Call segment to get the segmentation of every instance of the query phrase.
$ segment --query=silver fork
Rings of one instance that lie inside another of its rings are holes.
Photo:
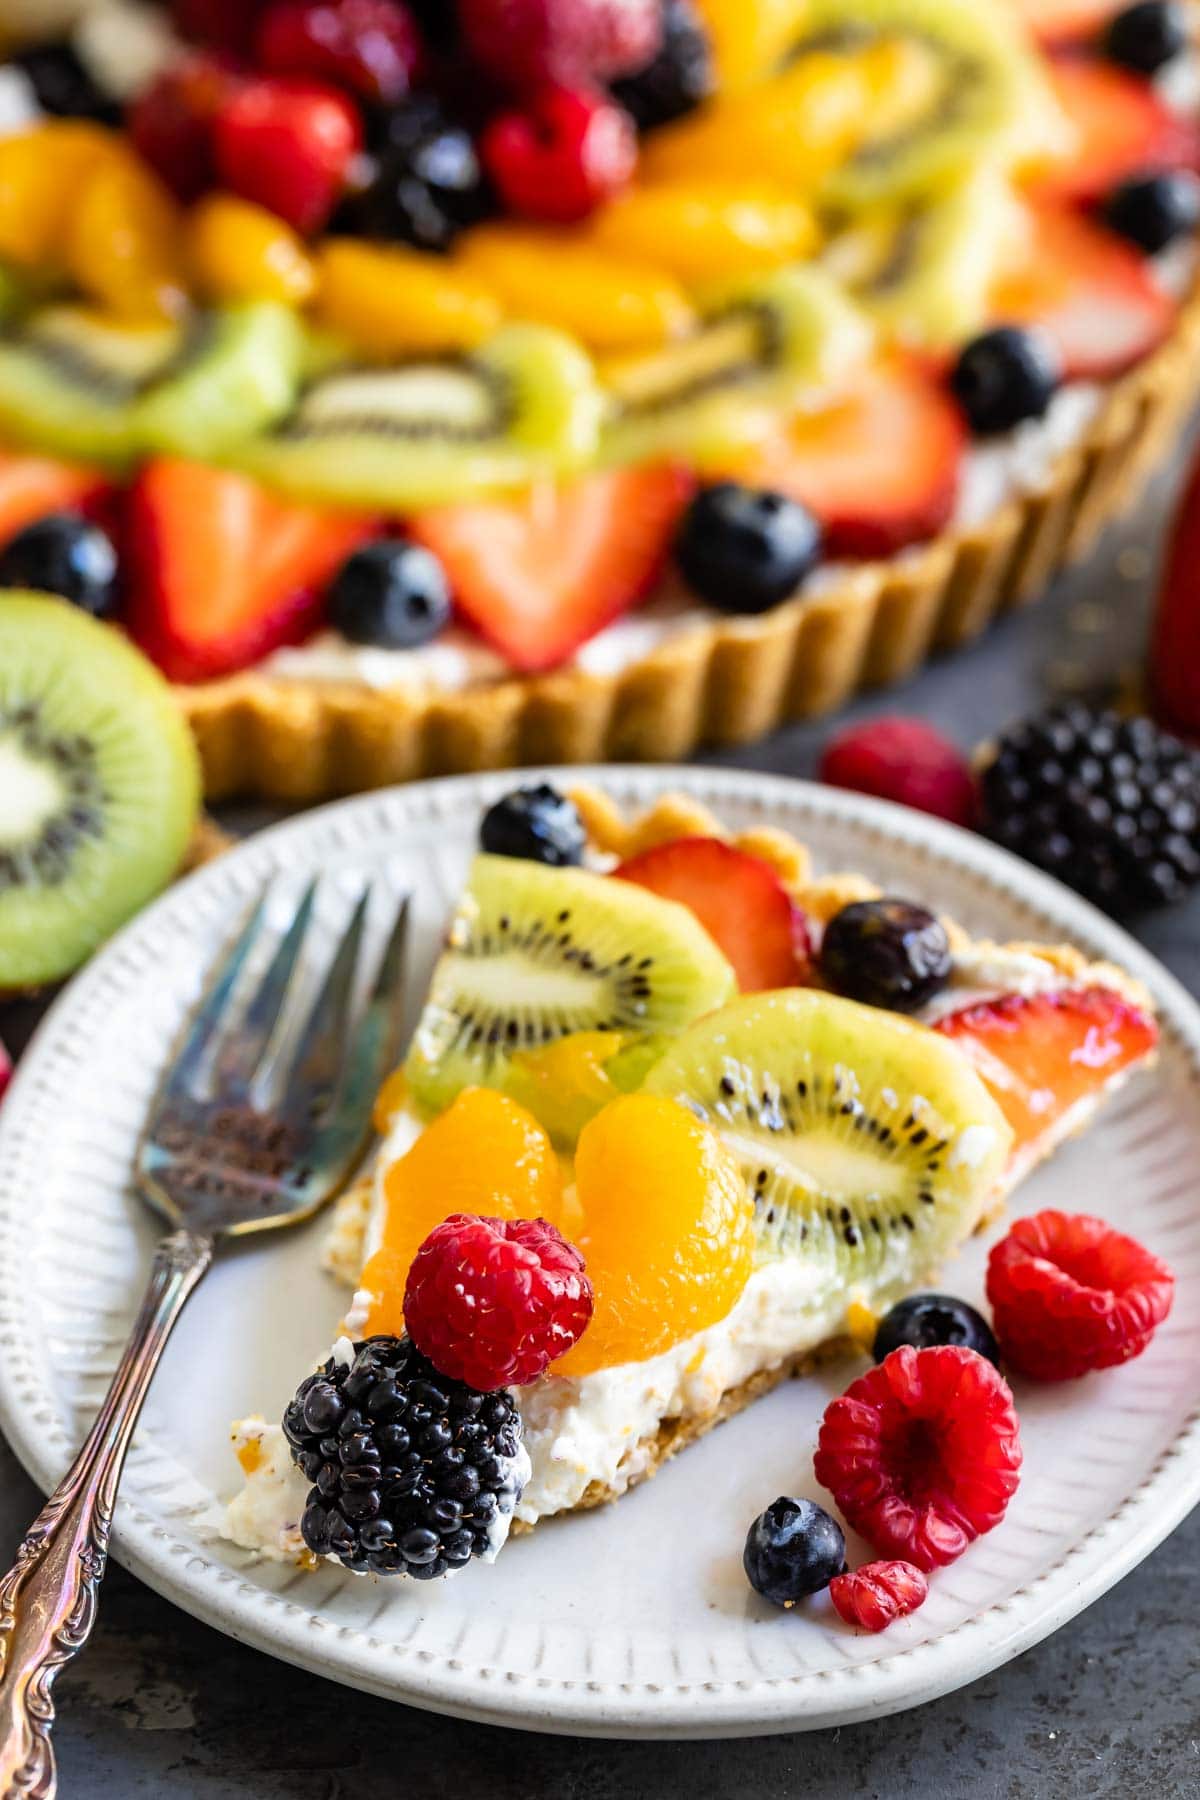
[[[263,932],[266,893],[216,970],[154,1102],[137,1152],[134,1181],[144,1201],[173,1228],[159,1243],[142,1306],[101,1409],[74,1463],[27,1533],[10,1572],[0,1581],[0,1798],[51,1800],[58,1786],[51,1736],[54,1714],[52,1685],[60,1668],[84,1646],[94,1624],[119,1480],[138,1416],[171,1330],[222,1245],[229,1239],[305,1220],[344,1187],[369,1144],[374,1093],[398,1054],[408,900],[402,901],[364,1006],[355,1022],[353,996],[370,896],[365,890],[335,951],[314,1003],[293,1044],[287,1045],[285,1014],[296,990],[318,887],[310,883],[245,1009],[236,998],[251,953]]]

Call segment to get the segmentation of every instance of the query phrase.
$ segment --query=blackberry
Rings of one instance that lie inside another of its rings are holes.
[[[1126,719],[1072,702],[1013,728],[1001,737],[981,778],[982,825],[994,840],[1064,881],[1109,913],[1121,915],[1177,901],[1200,881],[1200,755],[1143,717]]]
[[[305,1542],[314,1555],[334,1557],[353,1572],[435,1579],[489,1553],[496,1520],[512,1514],[523,1484],[522,1421],[515,1399],[506,1389],[484,1394],[443,1376],[407,1339],[383,1336],[355,1345],[352,1363],[334,1356],[302,1383],[285,1413],[282,1426],[297,1466],[313,1484],[300,1527]]]
[[[641,132],[649,130],[688,114],[714,91],[714,71],[710,43],[692,0],[664,0],[662,44],[656,56],[643,68],[610,84],[613,96],[628,112]]]

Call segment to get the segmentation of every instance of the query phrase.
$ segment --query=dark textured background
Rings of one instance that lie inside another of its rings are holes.
[[[671,1800],[769,1800],[803,1793],[808,1800],[1092,1800],[1194,1800],[1200,1789],[1200,1512],[1116,1589],[1050,1640],[956,1695],[901,1717],[808,1735],[710,1744],[608,1744],[535,1737],[439,1719],[341,1689],[283,1666],[190,1620],[116,1567],[109,1571],[97,1633],[82,1660],[59,1684],[62,1800],[127,1800],[165,1793],[188,1800],[338,1800],[413,1794],[421,1800],[609,1800],[617,1795]],[[893,708],[922,713],[968,745],[1068,684],[1114,675],[1137,660],[1171,480],[1166,479],[1131,523],[1041,605],[1005,622],[978,646],[923,673],[903,690],[859,705],[859,716]],[[1146,920],[1138,935],[1200,994],[1200,903]],[[758,748],[721,760],[783,773],[810,774],[827,725],[790,730]],[[0,1442],[0,1556],[6,1565],[39,1498]],[[35,1020],[32,1008],[0,1010],[0,1034],[16,1048]],[[245,829],[263,817],[245,813],[229,821]]]

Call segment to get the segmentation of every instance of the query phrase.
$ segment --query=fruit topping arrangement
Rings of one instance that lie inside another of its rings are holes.
[[[357,650],[396,655],[395,680],[426,680],[413,656],[453,627],[518,675],[557,668],[653,591],[684,611],[759,614],[798,593],[820,562],[886,558],[953,525],[973,439],[1035,430],[1065,384],[1111,380],[1146,357],[1170,335],[1192,272],[1178,254],[1200,227],[1200,127],[1173,76],[1191,54],[1185,15],[1173,0],[1129,6],[948,0],[445,0],[171,0],[119,25],[110,7],[84,2],[74,31],[55,39],[15,14],[10,71],[21,102],[0,151],[0,571],[125,625],[176,683],[215,682],[326,631],[342,652],[342,679],[358,680]],[[193,547],[201,535],[214,549],[206,600],[193,585]],[[248,519],[275,553],[246,563]],[[195,529],[171,496],[195,486]]]
[[[803,908],[770,857],[700,830],[659,837],[622,860],[597,857],[579,804],[544,782],[499,796],[482,817],[480,843],[405,1063],[380,1096],[381,1152],[367,1254],[342,1337],[321,1370],[301,1385],[282,1422],[289,1455],[310,1487],[298,1528],[308,1550],[360,1572],[435,1577],[497,1554],[514,1523],[615,1495],[689,1437],[688,1387],[714,1358],[726,1371],[694,1406],[706,1430],[724,1397],[840,1338],[874,1361],[824,1413],[812,1466],[842,1520],[811,1499],[779,1498],[749,1529],[743,1566],[760,1596],[787,1609],[829,1588],[834,1609],[852,1627],[879,1632],[922,1605],[930,1576],[1003,1521],[1022,1465],[1015,1399],[1005,1374],[1042,1382],[1077,1378],[1141,1355],[1171,1308],[1173,1274],[1156,1255],[1097,1219],[1046,1212],[1016,1221],[990,1252],[986,1285],[992,1320],[956,1294],[921,1287],[953,1251],[994,1216],[1000,1196],[1155,1048],[1156,1024],[1114,972],[1017,947],[985,946],[986,978],[958,929],[900,897],[845,899],[845,876]],[[580,1448],[616,1429],[616,1462],[593,1469]],[[849,1570],[848,1530],[881,1558]],[[631,1476],[609,1488],[624,1448],[636,1452]],[[567,1489],[547,1498],[547,1473],[568,1467]],[[1023,992],[1032,960],[1042,985]]]

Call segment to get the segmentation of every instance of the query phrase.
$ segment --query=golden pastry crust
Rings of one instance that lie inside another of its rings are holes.
[[[859,690],[906,678],[931,654],[974,639],[999,613],[1033,600],[1060,569],[1084,555],[1106,525],[1131,507],[1189,411],[1200,374],[1200,283],[1184,303],[1170,338],[1153,356],[1109,386],[1099,413],[1080,441],[1060,454],[1035,492],[1016,496],[978,526],[954,528],[895,559],[849,567],[843,580],[818,593],[796,598],[755,619],[725,617],[690,628],[612,676],[565,670],[451,692],[402,688],[379,693],[348,684],[283,681],[252,670],[219,682],[175,690],[199,741],[210,796],[251,795],[307,802],[424,777],[530,764],[684,759],[700,745],[747,743],[794,719],[832,712]]]

